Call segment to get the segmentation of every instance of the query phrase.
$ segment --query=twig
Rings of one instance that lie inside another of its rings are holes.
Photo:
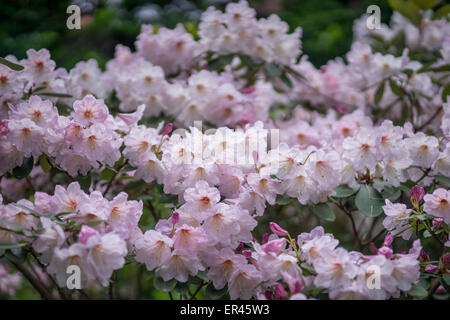
[[[203,286],[207,284],[208,283],[202,282],[191,297],[190,300],[194,300],[195,297],[202,288]]]
[[[54,298],[44,285],[37,279],[24,267],[20,264],[17,263],[10,260],[9,260],[12,265],[24,276],[33,287],[41,296],[43,299],[50,300],[54,300]]]
[[[128,160],[127,160],[121,165],[120,165],[114,173],[112,177],[108,183],[108,184],[104,192],[103,191],[103,196],[105,196],[108,192],[112,186],[113,183],[115,179],[120,172],[122,168],[126,166],[128,164]]]
[[[429,124],[438,116],[443,109],[443,108],[441,105],[436,111],[427,121],[417,128],[416,127],[416,131],[419,131],[426,127]]]

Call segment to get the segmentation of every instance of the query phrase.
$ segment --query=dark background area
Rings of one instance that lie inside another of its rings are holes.
[[[132,47],[136,37],[139,33],[141,24],[154,24],[171,28],[180,22],[184,24],[187,30],[195,34],[202,11],[212,5],[223,9],[229,0],[155,0],[148,1],[140,0],[75,0],[71,1],[39,0],[2,0],[0,4],[0,56],[11,54],[23,59],[28,48],[47,48],[51,51],[52,57],[60,67],[71,68],[79,61],[95,58],[103,68],[107,60],[113,57],[115,45],[120,43]],[[276,13],[289,24],[292,30],[299,26],[303,27],[303,51],[317,67],[335,57],[344,55],[350,47],[353,38],[352,31],[353,20],[364,14],[370,4],[380,5],[383,23],[388,21],[392,12],[386,0],[249,0],[250,4],[256,9],[260,17],[265,17],[272,13]],[[66,21],[69,15],[65,12],[70,4],[80,5],[82,12],[82,30],[69,30],[66,26]]]

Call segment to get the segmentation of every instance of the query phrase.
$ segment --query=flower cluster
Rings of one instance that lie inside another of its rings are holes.
[[[78,266],[81,271],[81,284],[84,288],[89,285],[108,285],[113,271],[123,267],[131,240],[138,229],[137,225],[142,214],[143,202],[135,201],[128,201],[127,193],[119,193],[111,202],[104,198],[100,192],[95,191],[88,195],[80,187],[79,183],[73,182],[66,189],[57,185],[53,196],[40,192],[34,194],[34,203],[24,199],[17,202],[0,206],[0,224],[4,229],[16,232],[0,230],[0,238],[2,243],[14,243],[20,241],[31,242],[32,248],[41,255],[41,262],[47,266],[46,271],[54,277],[60,287],[65,287],[67,283],[67,268],[72,265]]]
[[[180,25],[173,30],[144,25],[136,43],[136,52],[118,44],[114,58],[107,62],[104,73],[94,60],[78,63],[71,70],[57,69],[47,50],[28,50],[26,60],[8,56],[9,64],[0,64],[0,259],[34,258],[35,267],[44,269],[42,285],[67,287],[69,266],[80,267],[82,288],[107,286],[126,263],[152,271],[155,284],[188,283],[197,278],[218,292],[225,290],[232,299],[311,299],[326,294],[332,299],[390,299],[421,295],[421,282],[444,282],[450,262],[445,248],[450,246],[450,179],[449,22],[444,19],[429,20],[425,15],[420,27],[394,13],[391,27],[369,34],[355,21],[355,41],[345,60],[338,58],[317,69],[303,55],[299,62],[301,28],[289,35],[287,24],[274,15],[258,20],[246,1],[226,5],[225,13],[210,7],[202,16],[197,40]],[[330,223],[343,224],[338,214],[347,215],[356,251],[347,250],[350,237],[339,239],[309,218],[296,232],[300,234],[297,239],[273,221],[270,225],[273,235],[264,234],[267,220],[287,218],[281,224],[295,230],[291,212]],[[0,292],[13,293],[19,279],[0,265]],[[439,259],[430,260],[421,248],[434,245],[426,237],[436,242],[432,252],[439,252]],[[396,52],[397,32],[406,32],[405,45]],[[374,41],[386,41],[388,48],[381,51]],[[424,49],[433,57],[429,63],[421,57]],[[442,294],[447,288],[440,288],[426,294]],[[400,251],[394,239],[405,242]],[[46,295],[38,280],[32,281]],[[383,220],[373,219],[383,213]]]

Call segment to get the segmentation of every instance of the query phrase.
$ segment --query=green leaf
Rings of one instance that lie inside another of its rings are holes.
[[[396,11],[397,11],[410,20],[416,25],[419,25],[421,21],[421,16],[419,10],[420,9],[416,4],[411,1],[399,0],[389,0],[389,5]]]
[[[445,283],[450,286],[450,274],[444,274],[442,278]]]
[[[417,298],[424,298],[428,296],[428,293],[426,289],[419,285],[413,285],[413,286],[408,292],[409,295],[414,297]]]
[[[335,190],[336,194],[332,197],[339,198],[346,198],[351,196],[355,194],[359,189],[360,188],[354,189],[353,189],[349,187],[346,185],[341,185],[335,188]]]
[[[382,99],[384,93],[385,85],[385,81],[382,81],[378,88],[377,89],[375,93],[374,100],[374,102],[377,106],[379,103]]]
[[[336,217],[334,212],[327,203],[321,203],[317,205],[312,205],[312,211],[319,217],[327,221],[334,221]]]
[[[292,198],[289,197],[284,195],[278,195],[276,200],[276,204],[281,205],[288,205],[290,202],[291,204]]]
[[[439,72],[446,72],[450,71],[450,66],[449,64],[441,66],[440,67],[432,68],[426,71]]]
[[[221,56],[215,59],[211,60],[208,64],[208,69],[210,70],[219,71],[223,69],[226,65],[230,64],[233,59],[233,55],[228,55],[226,56]]]
[[[414,3],[421,8],[421,9],[426,10],[430,9],[434,7],[436,3],[435,4],[435,0],[413,0]]]
[[[389,79],[389,84],[392,92],[396,95],[400,97],[402,97],[404,94],[403,90],[400,87],[396,82],[395,80]]]
[[[33,157],[28,157],[30,158],[24,158],[22,165],[13,169],[13,175],[18,179],[22,179],[28,176],[32,170],[33,169],[34,161]]]
[[[442,7],[435,11],[434,16],[433,14],[433,19],[437,19],[436,20],[446,17],[450,14],[450,4],[449,4],[442,6]]]
[[[282,74],[282,70],[276,65],[272,63],[266,63],[264,66],[264,71],[267,77],[270,78],[277,78],[281,76]]]
[[[103,180],[110,181],[114,176],[117,172],[117,171],[111,168],[107,167],[101,172],[101,179]]]
[[[153,281],[153,284],[155,288],[163,292],[167,292],[173,291],[177,284],[177,280],[175,279],[165,282],[158,274],[155,274]]]
[[[105,221],[102,220],[91,220],[93,221],[89,221],[82,224],[89,226],[90,227],[95,227],[99,225]]]
[[[227,292],[227,286],[219,290],[216,289],[212,283],[210,283],[206,288],[205,292],[207,296],[213,299],[219,299],[224,296]]]
[[[42,216],[41,214],[34,210],[25,206],[15,203],[13,203],[13,205],[19,208],[23,209],[27,211],[32,215],[39,218]]]
[[[187,283],[178,282],[175,287],[175,290],[179,292],[180,294],[185,295],[188,293],[189,289],[188,285],[187,284]]]
[[[355,200],[355,204],[359,211],[363,214],[368,217],[376,217],[382,213],[382,207],[384,203],[383,199],[380,193],[372,187],[368,185],[363,185],[360,189],[357,194]]]
[[[87,193],[88,193],[91,185],[92,179],[91,175],[89,172],[86,176],[78,175],[76,179],[79,182],[81,189]]]
[[[6,66],[15,71],[20,71],[24,69],[24,67],[23,66],[12,62],[8,60],[1,57],[0,58],[0,64],[2,64]]]
[[[28,244],[26,243],[0,243],[0,249],[6,250],[7,249],[14,249],[26,246]]]
[[[39,93],[39,95],[50,97],[67,98],[72,98],[72,95],[68,94],[58,93],[49,92],[45,92],[43,93]]]
[[[448,84],[447,84],[444,88],[442,92],[442,100],[444,103],[447,102],[447,99],[450,94],[450,83]]]
[[[39,159],[39,163],[41,167],[44,172],[48,172],[50,171],[52,167],[48,160],[46,155],[42,154]]]
[[[287,86],[290,88],[293,88],[293,86],[292,82],[286,74],[287,73],[282,73],[280,77],[281,81]]]
[[[439,174],[432,177],[434,178],[434,179],[447,185],[450,186],[450,178]]]
[[[16,263],[21,264],[25,263],[27,255],[27,254],[24,249],[20,249],[20,252],[17,254],[12,253],[9,249],[5,253],[5,257],[9,260]]]

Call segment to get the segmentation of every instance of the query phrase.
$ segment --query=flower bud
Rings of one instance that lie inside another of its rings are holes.
[[[8,134],[9,132],[8,124],[9,120],[8,120],[4,119],[6,120],[1,120],[0,123],[0,136],[4,136]]]
[[[284,287],[279,283],[276,283],[275,288],[275,299],[282,299],[288,296],[288,294]]]
[[[414,202],[419,203],[423,198],[425,193],[424,188],[417,185],[413,186],[415,187],[412,187],[410,192],[411,198],[411,202],[414,203]]]
[[[438,294],[444,294],[448,291],[441,285],[438,285],[440,286],[436,289],[435,293]]]
[[[86,225],[83,225],[78,236],[78,239],[80,243],[86,244],[89,238],[93,236],[98,235],[99,233],[98,231]]]
[[[268,233],[264,233],[262,236],[261,243],[263,244],[267,243],[269,238],[269,234]]]
[[[252,251],[250,250],[245,250],[241,253],[245,256],[244,257],[248,259],[251,258],[252,255]]]
[[[391,248],[387,247],[380,247],[382,248],[378,249],[378,254],[384,255],[387,259],[391,259],[393,256],[393,250]]]
[[[173,128],[173,123],[168,123],[165,127],[163,133],[164,136],[170,134],[172,132]]]
[[[256,89],[255,86],[250,86],[250,87],[243,89],[242,93],[245,94],[249,94],[253,93]]]
[[[432,222],[433,227],[434,226],[437,226],[441,224],[443,222],[443,218],[434,218]]]
[[[425,272],[432,273],[436,272],[439,269],[438,266],[434,265],[429,264],[431,265],[427,265],[424,270]]]
[[[383,245],[383,246],[390,247],[391,247],[393,240],[394,239],[392,235],[391,234],[387,234],[384,240]]]
[[[274,222],[270,222],[270,228],[273,233],[279,236],[287,236],[288,234],[288,232],[282,228],[276,223]]]
[[[285,238],[283,238],[279,239],[273,240],[262,246],[263,251],[266,253],[272,253],[277,254],[282,250],[285,245]]]
[[[378,254],[378,250],[373,242],[371,242],[369,246],[370,250],[373,254]]]
[[[236,249],[236,250],[238,253],[242,251],[244,247],[244,243],[240,242]]]
[[[419,256],[421,261],[429,261],[429,257],[427,253],[422,249],[420,252],[420,255]]]
[[[441,258],[441,261],[445,264],[443,265],[447,265],[450,264],[450,253],[448,253],[444,254]]]
[[[171,219],[172,224],[175,225],[177,224],[180,218],[180,216],[178,212],[176,211],[175,210],[172,214]]]

